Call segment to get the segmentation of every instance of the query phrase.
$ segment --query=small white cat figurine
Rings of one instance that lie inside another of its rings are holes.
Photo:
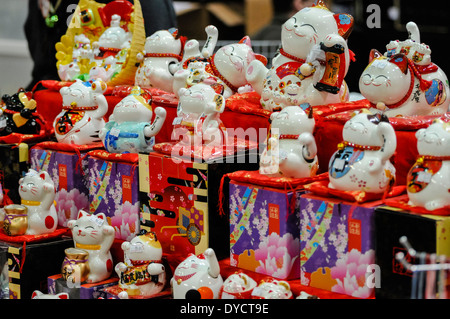
[[[64,293],[59,293],[54,295],[52,294],[45,294],[38,290],[35,290],[32,294],[31,300],[32,299],[69,299],[69,297],[68,293],[62,292]]]
[[[71,86],[60,88],[63,104],[63,110],[56,116],[53,124],[57,140],[61,143],[83,145],[89,145],[101,141],[98,135],[100,130],[105,124],[104,116],[108,110],[108,102],[103,94],[107,88],[106,83],[100,80],[83,82],[77,79]]]
[[[36,235],[54,232],[57,227],[58,220],[54,201],[56,194],[54,183],[47,172],[45,171],[38,172],[32,169],[29,169],[25,176],[19,180],[19,194],[21,198],[21,204],[27,208],[28,220],[28,227],[25,235]]]
[[[407,191],[410,205],[423,207],[430,211],[445,207],[450,205],[450,124],[438,119],[433,122],[429,127],[421,129],[416,132],[417,142],[417,147],[419,156],[416,162],[411,168],[407,176]]]
[[[179,92],[179,102],[177,110],[177,117],[174,121],[174,128],[172,135],[172,140],[179,140],[184,144],[200,146],[204,144],[219,146],[224,144],[226,140],[226,130],[220,118],[220,114],[225,110],[225,100],[221,94],[223,86],[219,84],[213,79],[210,80],[215,84],[206,84],[207,82],[198,83],[188,88],[181,88]]]
[[[72,220],[68,221],[67,226],[71,229],[75,247],[88,251],[89,253],[88,261],[90,269],[87,281],[89,283],[99,282],[109,278],[113,270],[113,262],[110,250],[115,237],[115,231],[113,227],[109,225],[105,213],[94,214],[90,214],[80,209],[76,220]]]
[[[197,256],[191,254],[183,261],[178,265],[170,282],[172,287],[173,297],[175,299],[218,299],[220,290],[223,284],[223,280],[220,274],[220,267],[217,258],[213,249],[207,248],[204,253]]]
[[[293,178],[302,178],[315,176],[318,168],[317,147],[313,135],[315,122],[312,116],[312,108],[307,104],[302,104],[305,108],[308,114],[303,110],[301,106],[286,106],[280,111],[271,113],[271,134],[267,142],[267,145],[261,156],[259,172],[264,175]]]
[[[162,250],[160,242],[157,239],[155,234],[151,232],[147,232],[133,238],[130,242],[123,242],[121,247],[124,252],[125,262],[121,262],[116,265],[115,270],[119,278],[119,286],[125,290],[118,294],[121,299],[128,299],[129,296],[137,295],[150,297],[162,291],[166,282],[166,277],[165,268],[162,262]]]
[[[359,81],[359,88],[361,93],[371,104],[373,109],[382,110],[387,117],[402,116],[415,116],[438,115],[447,112],[450,102],[450,91],[447,76],[436,64],[432,63],[430,55],[431,51],[428,46],[420,42],[419,31],[415,23],[410,22],[406,25],[411,38],[404,41],[392,41],[386,46],[387,51],[384,55],[376,50],[371,51],[368,65],[362,74]]]
[[[366,110],[362,110],[345,123],[342,134],[344,141],[338,145],[338,150],[334,153],[329,162],[329,170],[328,168],[330,182],[328,187],[345,191],[363,191],[371,193],[382,193],[388,188],[395,178],[395,169],[390,160],[396,149],[396,135],[394,129],[385,115],[381,115],[381,113],[373,114]]]

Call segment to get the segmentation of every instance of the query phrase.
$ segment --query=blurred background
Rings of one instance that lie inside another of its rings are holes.
[[[367,63],[370,50],[375,48],[384,53],[390,40],[405,40],[408,36],[404,25],[409,21],[413,21],[418,24],[421,34],[421,41],[429,45],[432,51],[432,61],[441,67],[449,75],[450,69],[445,41],[449,39],[449,10],[444,1],[429,3],[417,0],[368,1],[364,0],[329,0],[325,3],[334,13],[350,13],[355,19],[355,26],[348,40],[349,48],[356,54],[356,62],[351,64],[346,80],[352,92],[358,91],[358,80]],[[238,0],[216,1],[202,0],[204,1],[167,1],[173,8],[175,16],[171,25],[179,28],[179,34],[185,36],[189,39],[205,40],[204,27],[209,24],[215,25],[219,31],[219,46],[231,42],[236,42],[246,35],[250,36],[254,51],[265,55],[270,61],[280,44],[281,25],[291,15],[303,7],[312,5],[315,1],[309,0]],[[39,2],[44,0],[0,0],[0,95],[16,93],[18,88],[28,86],[32,79],[33,63],[24,29],[25,22],[38,7],[31,2]],[[78,1],[60,0],[45,0],[59,7],[59,19],[63,27],[70,14],[69,5]],[[51,66],[56,68],[56,61],[52,52],[54,45],[50,45],[50,51],[45,56]],[[64,29],[54,29],[45,32],[53,32],[54,38],[59,38]],[[370,4],[376,4],[380,11],[368,10]],[[145,19],[146,25],[151,26],[155,24],[153,19]],[[141,3],[150,3],[155,0],[141,0]],[[370,29],[370,22],[375,23],[377,27]],[[39,43],[40,35],[34,41]]]

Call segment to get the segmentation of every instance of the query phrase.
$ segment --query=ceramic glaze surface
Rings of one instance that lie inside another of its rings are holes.
[[[289,299],[293,298],[293,296],[289,283],[285,281],[277,280],[270,278],[269,277],[266,281],[262,281],[252,292],[252,299]]]
[[[312,116],[312,108],[306,104],[302,106],[307,110],[308,114],[303,110],[301,106],[287,106],[280,111],[272,113],[271,118],[271,133],[260,159],[260,166],[259,173],[271,176],[294,178],[310,177],[315,176],[318,168],[317,148],[313,134],[315,122]]]
[[[343,130],[343,137],[344,141],[338,145],[338,150],[333,155],[330,160],[328,169],[330,182],[328,187],[346,191],[363,191],[371,193],[383,193],[395,179],[395,169],[390,160],[396,149],[396,137],[395,132],[387,117],[379,114],[375,115],[365,111],[355,115],[345,123]]]
[[[450,128],[448,123],[437,120],[427,128],[421,129],[416,132],[417,142],[417,147],[419,156],[416,162],[411,168],[407,176],[407,191],[410,205],[423,207],[430,211],[450,205],[450,182],[448,177],[450,173]]]
[[[406,26],[411,37],[404,41],[392,41],[386,46],[387,51],[383,54],[373,49],[370,54],[369,64],[362,74],[359,81],[359,87],[361,94],[371,102],[373,111],[382,110],[388,117],[401,116],[414,116],[437,115],[447,112],[450,103],[449,92],[449,86],[447,76],[439,66],[431,62],[431,50],[428,45],[420,42],[420,35],[417,25],[410,21]]]
[[[54,184],[47,171],[37,172],[31,168],[24,177],[19,180],[19,194],[21,198],[21,203],[27,208],[28,220],[28,227],[25,235],[36,235],[50,233],[56,230],[58,221],[54,201],[56,194]]]
[[[105,123],[104,117],[108,109],[108,104],[103,94],[106,90],[106,83],[100,80],[83,82],[77,79],[74,83],[67,87],[60,88],[60,92],[63,103],[63,109],[55,118],[53,124],[57,140],[61,143],[83,145],[88,145],[102,141],[99,139],[99,131],[104,127]]]
[[[185,260],[178,265],[171,280],[171,285],[174,299],[189,299],[193,298],[200,299],[218,299],[220,290],[223,284],[223,280],[220,274],[220,268],[217,258],[213,249],[207,248],[204,253],[198,256],[192,255],[188,256]]]
[[[115,234],[114,228],[108,224],[105,214],[101,213],[94,215],[81,210],[78,213],[77,219],[68,221],[68,228],[71,229],[75,247],[86,250],[89,254],[88,260],[90,271],[87,281],[89,283],[93,283],[102,281],[110,277],[113,269],[113,262],[110,250],[114,240]]]
[[[309,103],[314,106],[340,102],[348,100],[348,90],[344,80],[350,64],[350,55],[346,40],[350,33],[353,25],[353,18],[347,14],[334,14],[320,2],[320,4],[300,10],[283,24],[281,28],[281,48],[279,52],[272,60],[272,67],[268,69],[259,61],[252,61],[247,69],[246,78],[256,92],[261,95],[261,104],[264,109],[271,110],[277,110],[289,105],[299,105],[303,103]]]
[[[162,248],[154,233],[146,233],[135,237],[129,242],[123,242],[121,246],[125,256],[125,262],[121,262],[116,265],[115,270],[119,278],[119,285],[124,291],[120,293],[120,299],[126,299],[130,296],[137,295],[149,297],[162,291],[166,281],[166,276],[165,269],[162,263]]]

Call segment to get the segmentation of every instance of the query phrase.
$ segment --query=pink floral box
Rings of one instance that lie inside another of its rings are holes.
[[[89,172],[88,176],[89,188],[89,212],[93,214],[104,213],[107,217],[109,224],[115,228],[115,237],[118,239],[129,241],[139,232],[140,228],[139,216],[140,212],[139,208],[140,204],[139,197],[139,177],[138,154],[112,154],[102,150],[96,150],[88,152],[88,168]]]
[[[374,297],[374,284],[370,278],[374,274],[370,271],[375,264],[375,208],[382,204],[381,201],[360,204],[344,202],[335,198],[324,198],[309,194],[303,194],[300,199],[301,215],[301,251],[300,255],[301,265],[301,284],[351,296],[365,299]]]
[[[55,184],[56,190],[56,195],[55,199],[58,218],[58,226],[67,227],[67,220],[76,219],[79,209],[87,210],[89,208],[87,171],[88,167],[88,162],[84,152],[73,152],[53,150],[38,145],[30,149],[30,167],[37,171],[47,171]]]
[[[230,240],[230,265],[285,280],[300,278],[300,262],[299,258],[300,250],[300,196],[304,191],[287,191],[279,189],[247,184],[231,180],[229,187]]]

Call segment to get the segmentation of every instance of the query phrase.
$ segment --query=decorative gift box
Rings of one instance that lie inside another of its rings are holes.
[[[25,244],[19,243],[8,243],[8,261],[9,289],[9,299],[31,299],[33,291],[38,290],[45,293],[47,290],[47,277],[53,274],[61,271],[61,262],[64,258],[64,250],[73,245],[73,240],[69,237],[61,237],[63,238],[54,239],[46,241],[29,243]]]
[[[354,203],[346,202],[339,199],[321,197],[310,194],[303,194],[300,200],[301,212],[300,216],[301,230],[300,234],[301,242],[301,284],[360,298],[368,298],[373,296],[373,287],[366,283],[367,277],[373,273],[367,271],[368,266],[375,264],[375,208],[382,202]]]
[[[403,245],[399,241],[402,236],[406,237],[413,248],[418,252],[425,252],[429,254],[445,255],[450,256],[450,238],[448,234],[450,230],[450,217],[427,214],[426,215],[415,213],[398,208],[383,206],[376,209],[375,214],[375,225],[377,230],[376,243],[376,263],[380,270],[380,286],[375,291],[375,297],[378,299],[407,299],[411,298],[412,279],[413,275],[412,272],[405,268],[396,258],[397,253],[404,253],[406,260],[412,264],[419,264],[418,260],[410,255]]]
[[[42,142],[32,147],[30,151],[30,164],[31,168],[37,171],[47,171],[54,182],[57,191],[55,199],[58,218],[58,226],[67,227],[67,220],[76,219],[79,210],[89,210],[88,167],[88,161],[86,155],[89,150],[101,148],[102,144],[87,146],[78,146],[54,142]]]
[[[107,217],[109,224],[115,228],[116,239],[129,240],[139,232],[139,192],[138,179],[139,175],[138,158],[138,154],[116,154],[107,152],[103,150],[95,150],[88,153],[88,166],[89,172],[88,176],[89,188],[89,212],[93,214],[104,213]]]
[[[230,265],[281,279],[294,279],[300,277],[300,196],[305,190],[286,190],[249,184],[231,180],[229,187],[230,242]]]
[[[186,159],[183,160],[155,152],[148,154],[139,154],[139,178],[141,210],[141,228],[150,231],[154,231],[162,245],[164,254],[169,254],[174,258],[184,258],[190,253],[197,255],[203,252],[208,247],[213,248],[218,256],[224,257],[229,255],[229,243],[227,239],[229,235],[228,218],[218,212],[219,202],[219,190],[222,177],[227,173],[238,170],[244,166],[255,169],[258,167],[257,155],[249,152],[207,162],[197,162]],[[227,212],[227,208],[222,211]]]
[[[48,290],[50,294],[58,294],[64,292],[69,293],[69,299],[94,299],[105,298],[108,296],[104,290],[105,288],[117,285],[118,279],[117,277],[112,277],[106,280],[99,282],[90,284],[86,283],[82,284],[70,286],[67,283],[63,278],[61,274],[57,274],[48,277]]]

